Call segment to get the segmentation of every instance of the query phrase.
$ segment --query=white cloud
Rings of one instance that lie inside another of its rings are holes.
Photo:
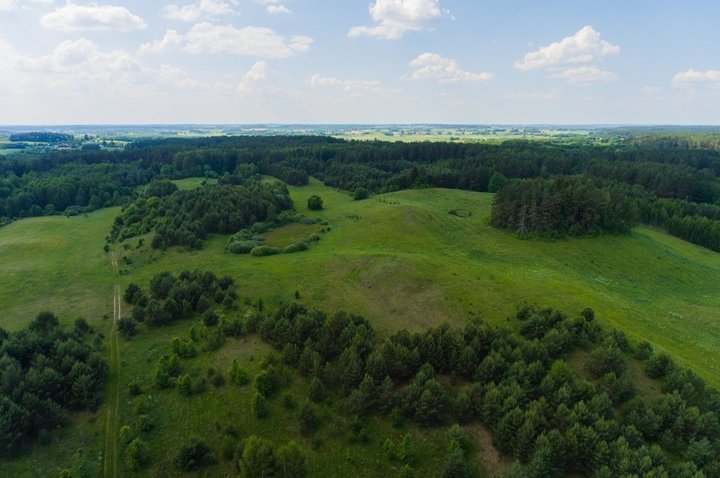
[[[433,29],[435,22],[446,16],[450,16],[450,12],[440,7],[440,0],[376,0],[369,8],[370,14],[376,25],[371,27],[363,26],[352,27],[347,36],[356,37],[364,35],[389,39],[400,39],[407,31],[420,31]]]
[[[245,74],[240,81],[237,88],[239,93],[247,93],[253,90],[256,85],[267,78],[269,71],[269,65],[263,61],[257,61]]]
[[[692,69],[684,72],[680,72],[674,75],[672,82],[676,86],[693,84],[694,83],[716,83],[720,85],[720,71],[716,70],[700,71]]]
[[[0,40],[0,65],[6,74],[12,76],[12,87],[18,90],[56,92],[75,92],[82,95],[100,92],[119,94],[133,90],[160,87],[165,88],[172,87],[180,89],[201,88],[202,84],[192,79],[183,71],[166,65],[156,68],[147,67],[125,50],[102,51],[93,41],[82,38],[77,40],[68,40],[58,44],[52,53],[40,56],[24,55],[13,48],[6,42]]]
[[[357,94],[365,92],[377,92],[381,91],[380,82],[375,80],[343,80],[333,77],[322,76],[318,74],[314,74],[307,82],[308,85],[316,87],[326,87],[335,88],[347,93],[353,94]]]
[[[620,51],[619,47],[601,39],[601,34],[591,26],[585,26],[573,35],[565,38],[558,42],[554,42],[535,51],[527,53],[523,59],[514,63],[515,69],[526,70],[581,63],[592,63],[612,54],[616,54]]]
[[[0,11],[12,11],[18,9],[19,7],[16,0],[0,0]]]
[[[562,69],[551,75],[551,78],[556,79],[564,80],[570,83],[575,84],[606,83],[618,80],[615,73],[603,70],[593,65],[578,66],[580,67]]]
[[[179,50],[194,54],[215,53],[224,53],[272,58],[286,58],[298,53],[302,53],[309,50],[313,41],[310,37],[297,35],[287,38],[279,35],[269,28],[261,27],[247,27],[237,28],[231,25],[220,25],[205,22],[194,25],[184,36],[173,30],[168,30],[162,39],[141,45],[140,53],[158,53],[174,50]]]
[[[285,0],[253,0],[257,3],[261,5],[265,5],[267,13],[272,14],[288,14],[292,13],[290,9],[283,4]]]
[[[478,82],[491,80],[495,75],[486,72],[476,73],[463,70],[459,67],[457,60],[445,57],[435,53],[426,53],[420,55],[409,63],[415,70],[412,74],[411,78],[415,80],[430,79],[436,79],[442,83],[450,83],[462,81],[474,81]]]
[[[282,5],[269,5],[266,7],[266,11],[270,14],[291,14],[292,12],[286,6]]]
[[[45,28],[66,32],[90,30],[95,31],[114,30],[119,31],[128,31],[145,28],[147,25],[143,19],[131,13],[127,8],[118,6],[90,4],[86,5],[68,4],[42,16],[41,23]]]
[[[139,49],[139,54],[161,53],[166,51],[170,51],[180,49],[183,43],[183,36],[176,31],[171,29],[168,29],[162,39],[153,41],[154,42],[142,44]]]
[[[186,22],[192,22],[202,17],[216,17],[228,15],[235,13],[231,5],[223,0],[198,0],[200,1],[182,6],[175,4],[167,5],[163,10],[163,15],[168,18]]]

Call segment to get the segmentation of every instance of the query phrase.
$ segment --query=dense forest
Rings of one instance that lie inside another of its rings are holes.
[[[155,179],[174,179],[192,176],[229,178],[229,183],[258,174],[271,175],[291,185],[303,185],[314,175],[327,185],[351,192],[364,191],[379,193],[409,188],[440,187],[497,192],[512,179],[550,179],[563,176],[584,176],[592,180],[598,195],[623,190],[616,185],[624,185],[638,212],[634,220],[659,226],[676,236],[716,250],[720,247],[718,212],[720,205],[720,151],[713,147],[716,136],[702,133],[672,134],[667,142],[662,133],[620,132],[625,140],[620,145],[604,146],[582,141],[568,143],[512,140],[497,144],[469,143],[411,143],[357,142],[321,137],[216,137],[189,139],[139,140],[129,144],[121,151],[57,151],[39,155],[16,153],[0,161],[0,223],[26,216],[64,213],[75,214],[111,205],[126,205],[143,195],[142,186]]]
[[[625,188],[615,186],[597,187],[591,179],[574,177],[560,177],[550,180],[536,179],[512,180],[498,191],[493,202],[491,222],[495,226],[514,231],[521,235],[536,234],[548,236],[597,234],[604,232],[625,233],[636,223],[637,217],[636,206]]]
[[[249,313],[210,318],[207,312],[190,329],[190,338],[172,337],[168,354],[161,357],[155,365],[155,387],[190,396],[202,394],[211,381],[216,388],[224,385],[226,375],[234,386],[252,386],[255,391],[249,407],[258,420],[267,419],[268,401],[280,400],[282,390],[292,386],[292,373],[308,379],[307,401],[297,411],[301,434],[311,437],[320,426],[315,408],[330,397],[338,412],[354,417],[357,430],[373,415],[422,428],[449,428],[444,477],[473,476],[468,460],[469,438],[457,424],[481,423],[491,431],[493,446],[516,462],[508,476],[519,477],[587,476],[602,477],[641,476],[691,478],[720,477],[720,393],[706,386],[702,380],[645,341],[632,346],[621,331],[601,328],[590,308],[571,318],[556,310],[522,306],[512,320],[520,334],[473,319],[461,329],[443,325],[415,334],[402,330],[385,337],[378,336],[365,318],[342,311],[329,315],[294,302],[267,311],[260,302]],[[184,470],[184,454],[199,450],[205,467],[219,458],[233,460],[243,476],[259,476],[248,471],[278,472],[281,461],[272,444],[255,436],[230,435],[221,454],[199,439],[178,451],[177,466]],[[277,355],[265,358],[258,376],[250,377],[236,361],[228,370],[214,370],[211,377],[189,374],[191,361],[202,351],[217,351],[226,340],[256,334],[277,350]],[[399,462],[411,473],[416,459],[407,440],[385,442],[388,463]],[[152,279],[148,292],[133,284],[126,290],[126,298],[141,296],[160,298],[176,285],[164,273]],[[662,387],[656,395],[637,389],[639,372]],[[295,444],[293,452],[301,476],[306,476],[304,451]],[[181,273],[202,282],[207,272]],[[262,444],[266,450],[259,458],[256,448]]]
[[[0,456],[16,453],[25,445],[40,438],[48,439],[54,430],[66,424],[70,412],[81,410],[96,410],[100,404],[108,366],[99,353],[103,349],[101,336],[97,335],[93,346],[87,344],[86,337],[92,332],[85,319],[77,319],[74,329],[67,331],[62,329],[56,316],[48,312],[42,312],[26,328],[17,332],[9,333],[0,328]]]
[[[157,232],[152,241],[152,248],[164,248],[174,245],[180,245],[190,248],[200,249],[204,238],[210,233],[232,233],[261,221],[272,221],[283,211],[290,209],[293,205],[286,186],[281,183],[269,184],[256,180],[246,180],[236,185],[225,184],[208,185],[189,191],[172,191],[172,186],[163,186],[163,182],[155,182],[150,184],[144,195],[123,209],[122,214],[116,218],[110,236],[111,240],[117,241],[147,233],[153,230]]]

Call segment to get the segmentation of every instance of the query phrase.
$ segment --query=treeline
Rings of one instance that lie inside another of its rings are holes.
[[[53,143],[70,142],[74,141],[73,135],[60,133],[48,132],[28,132],[26,133],[21,133],[11,134],[9,137],[9,141],[14,142],[36,142]]]
[[[25,445],[43,436],[48,439],[55,430],[66,423],[69,413],[76,410],[96,410],[102,399],[102,391],[108,367],[98,351],[102,346],[100,336],[96,338],[95,349],[86,343],[85,336],[91,331],[85,319],[78,319],[71,331],[63,330],[52,313],[45,312],[38,315],[27,328],[12,334],[0,329],[0,455],[17,453]]]
[[[567,235],[591,235],[605,232],[618,233],[626,232],[636,224],[638,214],[636,204],[631,198],[627,188],[616,185],[597,186],[591,179],[580,177],[561,177],[547,180],[539,179],[512,180],[498,191],[494,199],[492,207],[491,222],[494,226],[510,230],[522,236],[530,234],[553,237]]]
[[[202,248],[202,242],[209,233],[233,233],[258,222],[274,220],[278,214],[293,207],[287,187],[280,183],[270,184],[255,180],[247,180],[237,185],[206,185],[193,190],[177,191],[161,197],[153,196],[143,196],[124,208],[120,216],[116,217],[110,236],[110,241],[120,241],[152,231],[157,231],[152,243],[152,248],[161,249],[176,245],[197,249]],[[148,189],[149,193],[158,192],[156,186]]]
[[[642,139],[637,133],[623,145],[597,146],[589,141],[565,143],[510,141],[499,144],[351,142],[321,137],[223,137],[183,139],[142,140],[130,144],[122,151],[80,151],[54,152],[42,155],[18,154],[0,161],[0,215],[10,219],[24,216],[65,212],[72,214],[110,205],[127,204],[141,194],[140,186],[154,179],[171,179],[192,176],[247,178],[257,174],[274,176],[292,185],[306,184],[311,175],[323,180],[326,185],[352,192],[358,190],[379,193],[409,188],[442,187],[495,192],[509,179],[549,179],[561,176],[584,175],[603,184],[624,184],[637,187],[647,193],[639,210],[661,217],[654,200],[666,199],[695,205],[699,208],[720,204],[720,150],[688,148],[686,144],[669,145],[662,142],[662,132],[653,132],[648,138],[656,138],[657,142]],[[712,248],[718,243],[717,225],[701,218],[717,221],[690,208],[674,209],[676,213],[670,219],[652,222],[685,239]],[[701,234],[698,230],[710,228],[712,233]],[[645,213],[638,218],[646,222]]]

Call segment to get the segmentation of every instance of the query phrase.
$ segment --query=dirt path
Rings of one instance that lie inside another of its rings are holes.
[[[113,291],[113,320],[109,343],[109,365],[110,371],[107,397],[108,405],[106,423],[105,441],[103,465],[103,476],[107,478],[119,478],[119,446],[118,431],[119,425],[118,421],[119,399],[119,358],[117,325],[121,315],[122,298],[120,285],[116,284]],[[111,255],[111,265],[114,276],[118,272],[117,255],[113,251]]]

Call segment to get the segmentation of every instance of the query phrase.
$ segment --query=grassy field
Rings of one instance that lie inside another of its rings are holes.
[[[331,312],[341,308],[364,315],[382,335],[401,328],[421,330],[445,321],[459,326],[475,314],[494,324],[510,323],[507,318],[524,302],[556,307],[573,316],[585,307],[592,307],[603,324],[620,328],[634,339],[645,339],[672,354],[715,386],[720,385],[720,364],[707,358],[720,356],[720,283],[720,255],[646,227],[638,227],[626,236],[607,236],[550,242],[518,239],[488,226],[492,196],[488,194],[436,189],[402,191],[357,201],[314,180],[309,186],[289,188],[299,213],[327,220],[331,228],[308,251],[261,258],[223,253],[228,236],[212,236],[201,251],[152,251],[146,244],[138,249],[136,238],[114,247],[120,256],[120,276],[113,278],[109,255],[101,249],[118,208],[99,211],[86,216],[35,218],[18,221],[0,230],[0,327],[17,330],[42,310],[55,310],[66,325],[82,315],[108,336],[114,283],[136,282],[146,287],[151,277],[161,271],[194,268],[235,276],[241,300],[262,298],[269,305],[292,299],[297,291],[304,303]],[[171,475],[175,448],[162,447],[164,440],[175,444],[188,433],[207,437],[217,451],[224,436],[214,423],[237,422],[243,436],[253,432],[273,439],[278,445],[297,437],[295,411],[284,410],[278,397],[271,402],[271,421],[249,418],[249,390],[228,384],[218,389],[212,388],[191,402],[174,391],[150,390],[160,425],[149,440],[154,465],[141,476]],[[333,476],[363,468],[371,474],[387,465],[379,442],[350,447],[345,420],[328,406],[321,409],[324,424],[319,433],[319,444],[304,440],[316,476]],[[79,447],[100,454],[106,408],[97,412],[74,417],[72,426],[56,436],[73,445],[64,451],[58,446],[36,446],[22,459],[0,465],[0,476],[46,476],[32,471],[43,462],[66,467]],[[120,423],[131,424],[135,420],[126,384],[137,378],[149,384],[155,362],[165,351],[172,335],[187,336],[189,323],[149,331],[120,344]],[[255,338],[229,342],[217,354],[203,354],[186,365],[201,372],[211,366],[226,371],[232,358],[239,358],[252,374],[269,349]],[[314,231],[313,226],[290,225],[265,234],[268,244],[283,246]],[[437,469],[432,447],[442,430],[425,435],[410,430],[429,471]],[[323,443],[348,443],[346,455],[334,460],[331,468],[322,468],[328,457]],[[371,419],[369,434],[397,438],[407,431],[393,429],[385,422]],[[325,209],[318,212],[306,210],[307,198],[314,193],[323,197]],[[208,476],[231,474],[230,464],[222,463],[208,470]],[[181,188],[197,187],[203,179],[181,181]],[[468,218],[447,214],[452,208],[471,212]],[[304,379],[298,378],[292,393],[304,390]],[[472,433],[487,441],[486,433],[479,428]],[[491,449],[483,451],[485,459],[493,453]]]
[[[292,298],[297,290],[305,303],[331,311],[342,308],[366,315],[379,330],[387,332],[401,328],[419,330],[445,321],[462,325],[474,313],[493,323],[501,323],[524,301],[556,307],[574,315],[585,307],[592,307],[605,324],[621,328],[635,339],[645,339],[670,352],[715,385],[720,384],[720,364],[707,362],[706,356],[720,356],[720,285],[716,280],[720,271],[720,255],[646,227],[637,227],[629,236],[607,236],[550,242],[521,240],[487,225],[492,197],[488,194],[436,189],[401,191],[358,202],[313,180],[310,186],[289,188],[299,213],[328,220],[332,229],[307,252],[261,258],[223,253],[227,236],[212,236],[202,251],[151,251],[147,245],[136,250],[137,239],[128,240],[129,251],[120,250],[133,264],[121,265],[123,285],[132,281],[145,285],[158,271],[200,268],[237,277],[240,295],[275,303]],[[101,249],[117,209],[108,209],[84,216],[36,218],[19,221],[0,230],[0,325],[15,330],[42,309],[56,310],[67,323],[82,314],[95,324],[111,311],[112,281],[108,256]],[[293,226],[268,233],[268,241],[281,245],[307,233]],[[307,197],[314,194],[322,195],[326,208],[319,212],[306,210]],[[447,214],[451,208],[469,210],[473,216],[461,218]],[[199,180],[189,180],[183,187],[199,184]]]

